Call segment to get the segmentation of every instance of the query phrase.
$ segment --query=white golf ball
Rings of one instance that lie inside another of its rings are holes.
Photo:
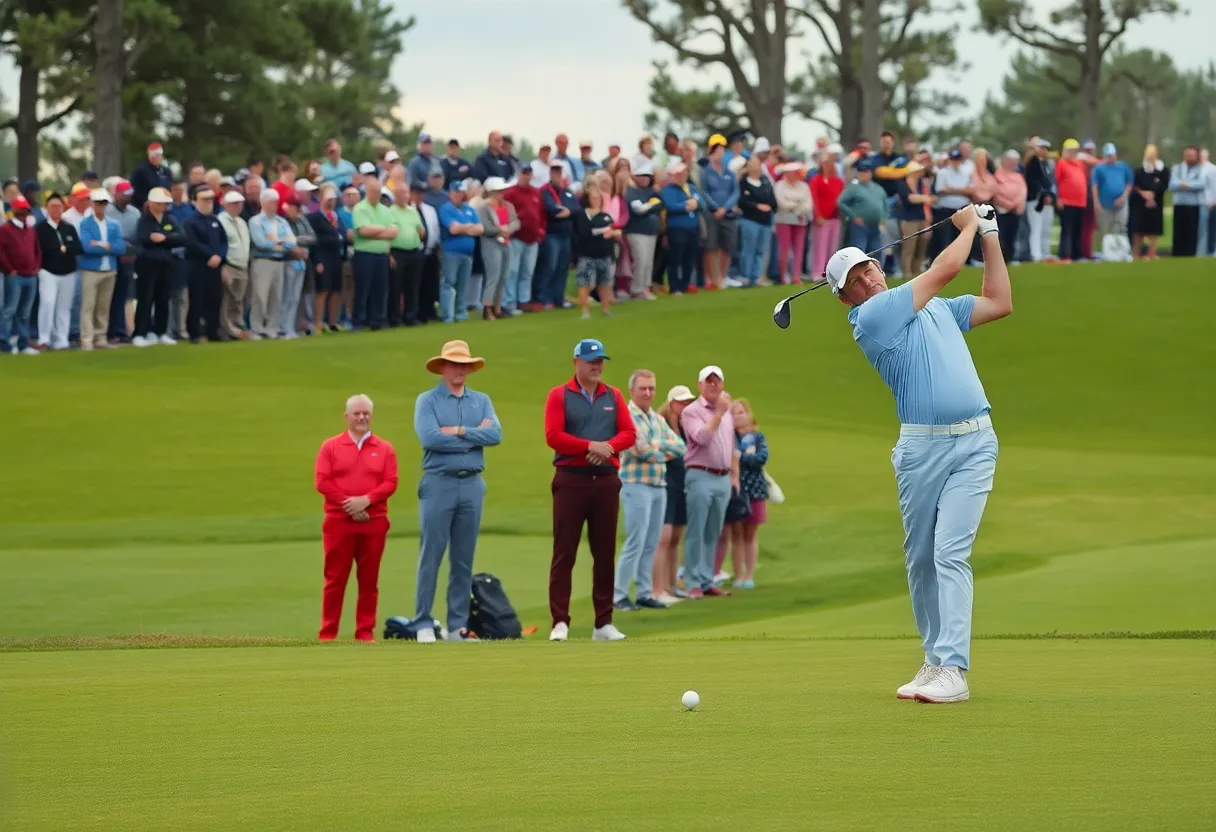
[[[689,690],[684,693],[681,699],[682,704],[689,710],[695,709],[699,704],[699,696],[696,691]]]

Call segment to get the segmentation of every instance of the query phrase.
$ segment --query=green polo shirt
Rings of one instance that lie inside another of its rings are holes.
[[[422,218],[418,209],[413,206],[403,208],[394,204],[390,209],[393,217],[393,223],[398,229],[398,235],[391,243],[391,248],[395,250],[416,250],[421,248],[422,244],[421,232],[424,227]]]
[[[390,208],[380,203],[372,205],[365,199],[355,206],[352,212],[353,223],[355,231],[354,248],[356,252],[361,252],[377,254],[388,254],[390,247],[390,241],[386,240],[366,238],[358,234],[358,229],[364,226],[376,226],[384,228],[393,227],[396,223]]]

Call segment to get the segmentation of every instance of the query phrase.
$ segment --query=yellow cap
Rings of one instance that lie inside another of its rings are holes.
[[[1073,138],[1069,138],[1064,141],[1062,145],[1062,150],[1072,150],[1079,149],[1080,145],[1078,141]]]
[[[708,148],[711,149],[719,145],[724,147],[728,145],[727,139],[721,134],[713,134],[708,140]]]

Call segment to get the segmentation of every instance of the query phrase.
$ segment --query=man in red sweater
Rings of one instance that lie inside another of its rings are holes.
[[[392,445],[371,433],[373,402],[361,393],[348,399],[345,411],[346,431],[325,441],[321,447],[316,461],[315,487],[325,497],[325,517],[323,525],[323,547],[325,556],[322,622],[319,637],[323,642],[337,638],[345,591],[352,566],[356,567],[358,594],[356,613],[356,640],[373,642],[378,598],[378,573],[388,531],[387,500],[396,491],[398,482],[398,462]]]
[[[1082,246],[1082,229],[1089,188],[1089,175],[1086,162],[1078,158],[1080,145],[1076,139],[1069,138],[1063,143],[1061,157],[1056,164],[1055,169],[1061,226],[1059,248],[1059,258],[1064,262],[1083,259]]]
[[[38,274],[41,267],[41,255],[30,204],[24,196],[16,195],[11,202],[12,217],[0,226],[0,278],[3,282],[0,307],[0,353],[19,352],[29,355],[39,354],[30,342],[32,329],[30,320],[32,307],[37,291]],[[10,340],[15,333],[18,345],[10,348]]]
[[[585,523],[593,562],[592,597],[596,616],[592,640],[614,641],[626,638],[612,623],[616,540],[621,482],[618,475],[620,453],[634,445],[636,434],[634,423],[622,392],[601,382],[604,360],[608,358],[601,342],[585,338],[574,347],[575,378],[549,391],[545,408],[545,432],[547,444],[554,450],[553,507],[553,550],[548,591],[553,623],[550,641],[566,641],[569,634],[569,609],[572,571]]]
[[[517,184],[506,192],[505,199],[515,207],[520,226],[510,243],[510,265],[503,300],[504,306],[513,317],[526,309],[536,310],[537,306],[531,303],[532,280],[538,257],[539,248],[546,231],[546,216],[540,191],[532,185],[532,167],[525,165],[520,167]]]

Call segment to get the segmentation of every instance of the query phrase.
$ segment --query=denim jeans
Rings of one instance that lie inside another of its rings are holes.
[[[517,238],[510,241],[510,264],[506,286],[503,295],[503,306],[509,310],[531,302],[532,294],[533,276],[536,270],[540,245],[539,243],[525,243]]]
[[[536,301],[560,307],[564,302],[573,240],[567,236],[546,236],[544,243],[545,257],[537,268],[537,274],[543,276],[534,290],[534,297]]]
[[[388,254],[379,254],[368,252],[355,252],[352,261],[355,283],[355,295],[352,322],[354,329],[361,329],[368,326],[375,330],[381,329],[385,322],[388,289],[389,259]]]
[[[440,302],[441,318],[444,323],[468,320],[468,315],[465,301],[467,285],[472,272],[473,258],[471,254],[459,254],[445,251],[442,258],[443,280],[440,289]]]
[[[754,285],[761,276],[765,256],[772,234],[770,226],[760,224],[746,218],[742,218],[739,224],[742,248],[739,260],[739,275],[750,285]]]
[[[882,246],[882,226],[858,225],[850,220],[848,227],[848,245],[858,247],[864,252],[870,252]]]
[[[629,600],[630,585],[636,581],[636,595],[638,599],[651,598],[653,562],[654,554],[661,535],[665,512],[667,493],[666,487],[637,483],[626,483],[621,486],[620,499],[621,510],[624,516],[625,540],[620,550],[615,578],[614,603]]]
[[[0,352],[8,352],[10,348],[10,339],[15,335],[17,339],[16,349],[23,350],[30,346],[31,333],[31,311],[38,288],[38,279],[36,275],[16,275],[3,277],[4,290],[2,307],[0,305]]]

